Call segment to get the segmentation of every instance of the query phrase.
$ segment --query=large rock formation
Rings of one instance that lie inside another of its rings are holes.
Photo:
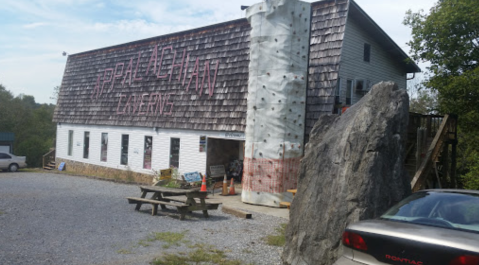
[[[408,96],[406,90],[399,90],[396,84],[389,82],[382,82],[373,86],[370,92],[341,116],[329,115],[321,117],[314,126],[302,160],[297,193],[291,205],[290,222],[286,231],[286,244],[282,256],[284,264],[331,265],[340,255],[342,233],[347,224],[360,220],[378,217],[393,204],[397,202],[410,193],[410,186],[406,171],[403,166],[408,118]]]

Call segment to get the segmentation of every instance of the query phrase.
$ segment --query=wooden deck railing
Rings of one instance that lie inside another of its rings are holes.
[[[43,154],[42,163],[42,168],[45,168],[45,165],[52,161],[54,161],[56,156],[56,149],[53,148],[53,149],[49,151],[49,152],[44,155]]]
[[[426,127],[428,130],[427,135],[435,135],[431,144],[428,149],[426,154],[418,170],[415,174],[411,182],[411,187],[413,192],[418,190],[423,187],[434,161],[437,161],[442,149],[444,144],[449,140],[455,140],[456,134],[456,122],[457,120],[449,115],[445,115],[444,117],[438,116],[437,119],[432,119],[426,120]],[[439,120],[440,117],[441,122],[440,126],[436,130],[434,124],[437,122],[434,120]]]

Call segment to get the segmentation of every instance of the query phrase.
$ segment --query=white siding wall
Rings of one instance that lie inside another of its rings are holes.
[[[382,81],[395,81],[401,89],[406,89],[406,73],[403,71],[398,62],[393,59],[378,43],[374,41],[373,36],[359,27],[358,22],[348,17],[342,51],[339,75],[341,82],[341,102],[345,105],[346,89],[347,79],[356,80],[361,79],[365,80],[370,80],[370,86]],[[364,47],[365,42],[371,45],[370,62],[363,61]],[[353,92],[352,104],[356,103],[361,98],[363,94]]]
[[[221,132],[182,130],[174,130],[158,129],[157,133],[151,128],[129,127],[105,126],[66,124],[62,123],[61,125],[57,125],[57,135],[56,156],[60,158],[113,168],[127,170],[126,166],[120,165],[121,145],[121,137],[123,133],[129,135],[128,166],[132,171],[149,174],[153,172],[149,169],[143,169],[144,140],[145,136],[153,136],[152,169],[156,170],[169,168],[170,138],[180,138],[180,154],[179,171],[183,173],[187,172],[198,171],[205,175],[206,163],[206,152],[199,152],[199,137],[204,135],[217,138],[224,138],[225,132]],[[108,147],[107,162],[100,162],[101,146],[101,133],[108,133]],[[88,159],[83,158],[84,131],[90,131],[90,150]],[[73,149],[72,156],[68,156],[68,134],[69,130],[74,130]]]

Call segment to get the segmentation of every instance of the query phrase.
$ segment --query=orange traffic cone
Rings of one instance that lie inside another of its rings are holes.
[[[226,173],[224,176],[222,191],[222,194],[220,194],[224,196],[228,195],[227,179]]]
[[[201,189],[200,191],[203,192],[207,192],[206,179],[206,175],[203,177]]]
[[[234,185],[234,180],[232,177],[231,181],[229,195],[236,195]]]

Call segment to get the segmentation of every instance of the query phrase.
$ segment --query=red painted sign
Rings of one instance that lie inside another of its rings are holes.
[[[152,75],[159,79],[167,79],[168,82],[178,82],[187,92],[193,84],[196,92],[201,97],[206,89],[210,99],[214,92],[216,78],[219,66],[219,59],[213,65],[208,59],[201,63],[199,58],[190,58],[190,53],[186,53],[186,49],[179,53],[172,46],[168,46],[161,48],[161,55],[159,56],[158,43],[153,50],[149,58],[147,67],[145,73],[139,73],[139,68],[142,52],[139,52],[137,57],[131,57],[125,69],[125,62],[118,62],[114,68],[106,68],[98,75],[95,86],[93,90],[90,98],[95,101],[102,97],[113,92],[115,86],[130,86],[135,82],[141,81],[145,77]],[[171,99],[175,92],[168,92],[164,93],[155,92],[151,93],[136,94],[132,93],[125,94],[120,93],[116,113],[118,115],[144,115],[148,116],[169,115],[173,114],[174,103]],[[172,64],[168,72],[162,71],[162,66],[164,62],[164,56],[167,51],[173,54]],[[174,69],[179,69],[177,76],[173,79]],[[200,71],[200,64],[204,64],[202,74]],[[189,61],[195,61],[190,67]],[[189,68],[191,72],[188,77]]]

